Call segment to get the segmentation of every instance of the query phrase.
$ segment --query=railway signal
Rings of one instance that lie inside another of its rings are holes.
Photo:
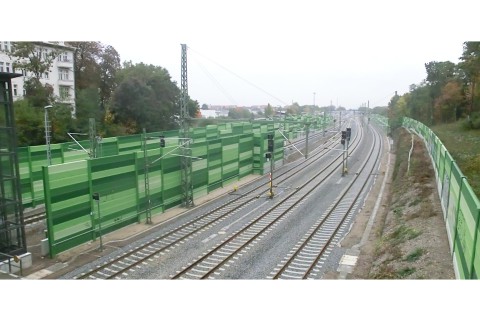
[[[165,140],[163,135],[161,136],[160,137],[160,146],[161,148],[165,147]]]
[[[341,144],[344,145],[345,145],[345,141],[347,138],[347,131],[342,131],[341,134]]]
[[[274,195],[273,190],[273,179],[274,159],[273,153],[274,151],[274,134],[268,134],[267,137],[268,142],[267,147],[267,151],[269,151],[265,154],[267,161],[270,161],[270,165],[269,182],[270,188],[269,195],[270,199],[272,199]]]
[[[274,136],[273,134],[269,134],[267,135],[268,141],[268,152],[273,153],[274,146],[274,142],[273,138]]]

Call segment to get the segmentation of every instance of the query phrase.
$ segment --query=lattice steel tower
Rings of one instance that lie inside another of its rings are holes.
[[[182,198],[182,205],[187,208],[194,206],[193,199],[192,168],[192,162],[190,144],[189,124],[188,101],[187,57],[187,48],[186,44],[181,44],[182,51],[181,56],[181,85],[180,108],[180,138],[179,143],[184,147],[180,147],[181,151],[181,170],[182,174],[181,179],[183,197]]]
[[[0,262],[6,258],[4,254],[11,255],[15,255],[25,253],[27,249],[24,226],[23,209],[20,184],[20,175],[17,150],[17,138],[15,124],[11,78],[23,76],[20,74],[0,72]]]

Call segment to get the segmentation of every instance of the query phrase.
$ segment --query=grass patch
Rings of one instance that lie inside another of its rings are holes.
[[[375,273],[370,276],[371,279],[396,279],[397,277],[397,273],[393,267],[389,265],[385,264],[382,264],[379,268],[378,272]]]
[[[467,130],[462,127],[462,120],[455,123],[436,125],[431,128],[440,139],[459,166],[462,173],[466,176],[476,195],[480,198],[480,135],[480,130]]]
[[[409,262],[413,262],[418,260],[424,253],[424,249],[420,248],[417,248],[412,252],[407,255],[404,260]]]
[[[420,197],[416,197],[409,205],[410,207],[415,206],[421,202],[422,200]]]
[[[402,224],[393,231],[388,237],[393,246],[404,242],[408,240],[416,238],[417,236],[421,234],[421,232],[412,228],[406,226]]]
[[[404,278],[414,273],[416,270],[415,268],[411,268],[407,267],[402,269],[397,272],[397,277],[400,278]]]

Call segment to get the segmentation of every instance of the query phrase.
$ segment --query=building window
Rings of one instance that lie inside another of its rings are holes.
[[[47,79],[49,79],[49,73],[47,72],[44,73],[44,78]]]
[[[14,96],[17,96],[17,84],[14,84],[13,93]]]
[[[4,72],[4,62],[0,62],[0,72]]]
[[[70,87],[68,86],[59,86],[60,98],[63,100],[68,100],[70,97],[70,95],[69,90],[70,92]]]
[[[68,57],[68,53],[67,52],[64,52],[60,53],[58,57],[58,61],[62,61],[67,62],[69,61]]]
[[[59,80],[68,80],[69,78],[69,70],[66,68],[59,68]]]
[[[10,70],[10,66],[11,64],[10,63],[6,63],[6,72],[9,72],[7,73],[12,72]]]
[[[4,50],[7,52],[11,51],[9,49],[9,42],[8,41],[4,41]]]
[[[25,78],[27,75],[27,71],[24,69],[22,69],[22,74]]]
[[[3,46],[1,40],[0,43],[0,51],[3,51]]]

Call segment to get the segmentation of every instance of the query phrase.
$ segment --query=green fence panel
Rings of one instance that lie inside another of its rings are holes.
[[[87,239],[92,239],[92,221],[91,212],[88,164],[86,160],[67,164],[44,167],[43,169],[45,189],[45,205],[48,229],[47,228],[50,250],[51,257],[64,250],[83,243]]]
[[[72,142],[67,142],[62,144],[63,160],[64,163],[67,163],[76,161],[85,160],[90,158],[89,154],[85,151],[89,151],[89,142],[78,142],[82,145],[83,149],[79,146],[76,144]]]
[[[164,208],[167,209],[175,206],[181,204],[183,191],[182,192],[181,179],[181,164],[180,160],[178,156],[167,156],[161,159],[162,164],[163,174],[163,190]],[[165,154],[169,151],[165,150]]]
[[[136,168],[136,153],[87,160],[91,162],[91,183],[92,193],[98,193],[100,197],[100,206],[101,214],[99,219],[102,225],[102,229],[107,232],[117,229],[125,225],[138,221],[137,208],[137,202],[138,188]]]
[[[480,215],[480,207],[478,207],[477,212],[477,224],[475,229],[475,233],[474,252],[472,267],[471,269],[472,271],[470,278],[471,279],[478,279],[479,277],[480,263],[480,221],[479,223],[480,218],[478,218]]]
[[[150,208],[157,211],[163,209],[162,186],[162,174],[160,157],[161,157],[163,149],[158,148],[156,149],[148,150],[146,154],[146,160],[144,152],[137,152],[137,162],[136,166],[138,185],[138,210],[142,215],[143,219],[143,214],[147,209],[147,196],[145,186],[145,162],[148,162],[148,178],[149,184]]]
[[[208,193],[208,172],[207,159],[202,159],[204,160],[199,160],[192,162],[192,183],[193,187],[194,195],[199,196],[204,195]]]
[[[438,158],[438,162],[437,166],[438,174],[437,189],[442,191],[443,187],[445,172],[445,155],[447,151],[443,144],[441,144]]]
[[[165,209],[167,209],[175,206],[181,204],[182,198],[181,173],[180,169],[176,171],[173,171],[169,173],[164,173],[163,176],[164,189],[163,192],[164,203]]]
[[[464,176],[448,151],[435,134],[427,127],[421,123],[412,119],[404,118],[402,124],[407,127],[414,128],[424,139],[430,153],[436,171],[437,179],[437,187],[439,191],[450,245],[452,251],[458,277],[462,279],[478,279],[477,271],[480,267],[480,249],[479,238],[480,202],[474,192],[465,176]]]
[[[455,161],[452,165],[452,169],[450,177],[449,197],[448,201],[447,216],[447,220],[449,228],[450,234],[452,236],[452,240],[454,240],[456,225],[458,209],[458,202],[460,195],[460,190],[462,183],[463,178],[459,169]]]
[[[31,173],[31,166],[30,155],[28,147],[18,148],[19,173],[21,193],[23,206],[26,208],[30,207],[34,207],[36,205],[34,200],[35,196],[33,185],[33,181]]]
[[[474,263],[476,239],[478,232],[478,221],[479,217],[480,203],[476,197],[473,190],[466,179],[464,178],[459,201],[457,224],[456,229],[455,249],[460,267],[460,272],[463,278],[470,278],[472,274],[476,273],[473,269]]]
[[[216,139],[219,137],[219,133],[218,126],[216,125],[207,125],[206,128],[206,138],[207,140]]]
[[[118,155],[119,153],[118,141],[117,137],[112,137],[110,138],[103,138],[100,143],[98,147],[97,153],[97,157],[101,157]]]
[[[142,140],[142,136],[137,134],[138,135],[122,136],[117,137],[118,141],[118,146],[119,154],[132,153],[130,152],[141,150]]]

